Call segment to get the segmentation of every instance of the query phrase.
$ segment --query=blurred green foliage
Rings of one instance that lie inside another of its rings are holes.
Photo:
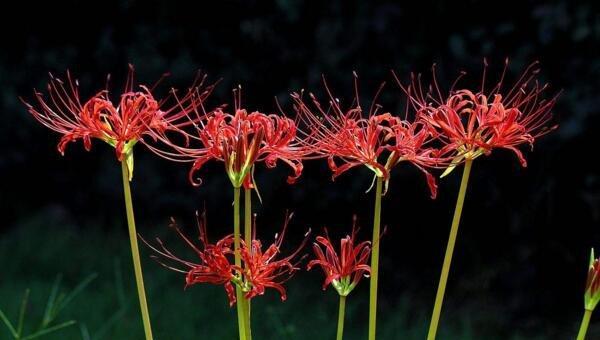
[[[76,324],[76,320],[71,320],[59,323],[55,322],[59,316],[60,312],[64,310],[97,276],[96,274],[91,274],[82,281],[71,291],[67,293],[61,291],[61,282],[62,276],[58,275],[51,288],[44,310],[42,318],[37,327],[32,329],[28,334],[26,324],[31,322],[28,317],[27,312],[30,306],[29,303],[30,290],[26,289],[19,308],[18,321],[12,323],[5,312],[0,309],[0,318],[6,327],[6,329],[12,336],[14,340],[30,340],[44,337]],[[40,304],[36,304],[38,308]]]

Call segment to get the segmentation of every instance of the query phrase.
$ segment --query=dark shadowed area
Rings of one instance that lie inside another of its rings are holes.
[[[309,2],[295,0],[198,2],[108,1],[93,4],[75,1],[15,2],[3,15],[21,17],[17,25],[7,18],[0,21],[3,46],[0,56],[0,217],[0,309],[15,320],[24,290],[32,288],[25,329],[36,327],[56,275],[62,272],[64,289],[71,289],[93,272],[99,275],[65,310],[61,321],[74,319],[79,323],[55,335],[54,339],[142,339],[125,222],[119,163],[115,160],[114,149],[96,140],[88,153],[80,142],[69,145],[63,158],[56,149],[59,136],[35,122],[17,97],[32,100],[33,88],[45,89],[49,72],[62,77],[68,69],[79,79],[84,97],[104,88],[109,72],[114,90],[121,89],[129,63],[134,64],[139,82],[154,83],[165,71],[171,74],[156,91],[165,95],[171,87],[186,88],[199,70],[207,72],[209,81],[222,79],[209,103],[232,103],[231,89],[242,84],[244,105],[250,110],[276,112],[275,96],[288,114],[292,114],[289,92],[304,89],[323,95],[322,73],[337,96],[349,103],[352,98],[352,70],[358,73],[362,101],[369,103],[380,82],[388,82],[381,101],[393,113],[403,113],[404,98],[389,73],[392,68],[406,81],[411,71],[428,75],[434,62],[446,90],[461,70],[469,73],[464,84],[478,84],[485,56],[489,64],[489,80],[495,80],[509,57],[508,77],[514,79],[533,61],[541,62],[541,80],[550,83],[549,95],[563,90],[554,110],[559,129],[536,142],[535,151],[525,150],[529,166],[523,169],[512,153],[501,151],[475,161],[441,320],[440,339],[574,339],[583,309],[583,293],[590,247],[600,247],[600,175],[595,161],[600,131],[600,10],[593,1],[562,1],[503,3],[442,1],[438,2],[351,1]],[[440,180],[438,198],[431,201],[423,175],[409,166],[395,168],[383,206],[382,223],[388,227],[382,242],[380,282],[380,339],[422,339],[426,334],[460,178],[459,170]],[[372,221],[373,192],[367,193],[373,174],[365,168],[355,168],[332,182],[326,161],[307,161],[301,179],[291,187],[284,182],[290,171],[283,163],[274,169],[258,168],[255,175],[263,201],[255,204],[260,237],[270,241],[282,225],[286,210],[295,212],[284,248],[292,251],[308,228],[319,233],[325,225],[336,238],[350,232],[354,213],[361,224],[360,238],[368,238]],[[132,185],[138,230],[144,237],[163,236],[171,245],[177,241],[167,228],[171,215],[194,234],[194,211],[207,209],[209,234],[217,238],[231,232],[232,188],[219,162],[202,169],[203,186],[193,188],[187,180],[188,166],[162,160],[140,145],[136,149],[136,170]],[[141,248],[156,339],[234,339],[236,332],[235,315],[220,287],[196,286],[183,290],[184,278],[152,262],[148,248]],[[335,335],[337,299],[332,290],[321,292],[321,272],[301,272],[288,283],[288,300],[283,302],[271,291],[252,307],[256,339],[330,339]],[[366,338],[369,284],[366,279],[349,299],[347,339]],[[600,338],[600,318],[593,316],[588,338]],[[0,322],[0,339],[10,338]]]

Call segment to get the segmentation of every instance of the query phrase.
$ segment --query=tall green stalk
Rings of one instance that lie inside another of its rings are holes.
[[[577,338],[577,340],[584,340],[585,338],[592,314],[592,310],[590,310],[586,309],[582,320],[579,332]]]
[[[234,220],[234,250],[235,266],[241,267],[240,238],[240,187],[234,187],[234,210],[233,214]],[[236,298],[237,302],[236,305],[238,321],[239,340],[247,340],[246,334],[245,311],[244,313],[245,300],[244,295],[240,286],[236,284]]]
[[[345,315],[345,310],[346,296],[344,296],[340,295],[339,307],[338,322],[337,333],[336,340],[342,340],[343,338],[344,321]]]
[[[455,245],[462,211],[472,164],[472,160],[467,159],[465,162],[460,186],[453,219],[444,259],[443,265],[439,282],[431,321],[427,339],[430,340],[434,340],[436,337],[445,291]]]
[[[245,188],[244,217],[244,239],[245,243],[249,250],[252,250],[252,202],[251,197],[252,193],[252,189]],[[245,304],[245,311],[244,309],[246,324],[246,334],[247,340],[252,340],[251,329],[251,301],[246,299]]]
[[[375,340],[376,336],[376,323],[377,301],[378,277],[379,249],[381,206],[382,190],[383,178],[378,176],[376,180],[376,192],[374,212],[373,235],[372,242],[371,265],[370,290],[369,319],[369,325],[368,340]]]
[[[129,172],[126,161],[121,161],[122,173],[122,177],[124,192],[126,210],[130,243],[133,261],[137,289],[146,340],[151,340],[153,339],[149,313],[146,298],[141,264],[137,239],[137,235],[134,216],[131,192],[129,181]]]
[[[244,217],[245,218],[244,223],[244,240],[247,246],[251,248],[252,236],[252,204],[251,199],[252,189],[245,189],[245,202],[244,206],[245,210]]]

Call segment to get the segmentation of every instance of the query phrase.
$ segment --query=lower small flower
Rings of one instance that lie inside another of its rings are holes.
[[[356,286],[362,277],[370,275],[370,268],[367,262],[370,256],[371,248],[371,243],[368,241],[361,242],[355,245],[355,240],[358,229],[356,226],[356,216],[354,218],[352,234],[347,236],[340,241],[340,254],[337,253],[326,231],[325,236],[318,236],[313,246],[316,259],[309,262],[307,268],[308,270],[317,265],[321,267],[326,277],[323,286],[324,291],[330,283],[336,290],[340,296],[347,296]]]

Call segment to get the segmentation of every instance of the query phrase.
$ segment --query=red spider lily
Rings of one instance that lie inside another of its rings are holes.
[[[585,289],[585,309],[590,310],[594,310],[596,306],[600,300],[600,260],[594,257],[594,249],[591,250],[588,272]]]
[[[386,168],[390,169],[394,166],[404,161],[409,162],[425,174],[432,198],[436,198],[437,194],[437,185],[435,177],[426,169],[431,168],[437,168],[447,166],[450,160],[447,155],[447,151],[439,150],[429,145],[433,139],[433,135],[427,123],[423,119],[419,119],[412,123],[406,120],[402,120],[393,126],[393,131],[395,144],[388,147],[391,153],[386,164]]]
[[[356,234],[358,230],[355,216],[352,234],[347,236],[340,241],[340,254],[337,253],[327,233],[323,236],[318,236],[313,246],[316,259],[309,261],[307,268],[308,270],[317,265],[321,267],[326,277],[323,286],[324,291],[330,283],[341,296],[347,296],[356,286],[362,277],[367,276],[370,272],[370,268],[367,263],[370,255],[371,249],[369,241],[364,241],[355,245]]]
[[[187,245],[191,247],[199,258],[200,263],[196,263],[182,259],[176,256],[166,248],[161,240],[157,238],[158,247],[153,246],[141,238],[144,243],[163,258],[180,264],[186,267],[186,269],[179,269],[163,262],[161,258],[153,256],[160,264],[174,271],[186,274],[186,287],[199,283],[209,283],[217,285],[223,285],[228,297],[230,306],[233,306],[236,302],[235,290],[233,284],[239,284],[241,281],[237,268],[231,264],[230,259],[233,255],[233,244],[234,240],[232,235],[227,236],[214,244],[208,242],[206,230],[206,218],[204,214],[201,218],[197,218],[198,224],[200,247],[198,247],[188,238],[184,235],[174,221],[170,225],[177,233]]]
[[[243,271],[246,285],[244,288],[246,298],[251,299],[256,296],[264,294],[266,288],[272,288],[280,292],[281,300],[285,301],[287,297],[283,283],[290,279],[295,272],[300,269],[292,262],[297,256],[305,244],[310,231],[306,234],[304,240],[296,251],[281,259],[276,259],[279,254],[286,230],[292,215],[287,215],[282,232],[275,237],[275,241],[263,253],[261,240],[253,239],[249,248],[246,244],[242,244],[241,251],[241,256],[244,263],[244,267]]]
[[[152,131],[162,131],[190,124],[187,114],[211,93],[212,85],[201,91],[205,77],[199,78],[183,97],[179,98],[172,92],[176,102],[168,107],[165,100],[155,100],[151,88],[140,84],[136,90],[134,86],[134,69],[130,64],[128,77],[122,94],[118,103],[114,104],[110,99],[108,89],[102,90],[83,103],[80,98],[78,81],[73,79],[68,71],[66,83],[52,76],[48,85],[48,98],[38,91],[34,92],[38,108],[22,100],[34,118],[47,127],[63,135],[58,145],[59,152],[63,154],[68,143],[82,139],[86,150],[91,150],[91,140],[94,138],[102,140],[114,147],[119,161],[127,160],[132,174],[132,147]]]
[[[393,117],[388,113],[378,114],[380,106],[375,104],[377,97],[383,86],[379,89],[369,112],[368,118],[362,118],[362,109],[356,93],[354,104],[344,112],[339,101],[332,95],[324,79],[325,88],[329,98],[329,110],[324,109],[316,97],[311,92],[309,95],[317,114],[305,103],[302,97],[302,93],[292,93],[296,112],[313,130],[312,137],[315,141],[315,150],[323,157],[327,157],[329,166],[333,172],[333,179],[352,168],[361,165],[365,165],[380,177],[388,178],[389,174],[385,166],[379,163],[378,159],[385,150],[390,138],[393,134],[392,126],[397,123],[397,118]],[[344,164],[338,166],[336,159],[341,160]]]
[[[494,148],[504,148],[514,152],[524,168],[527,163],[522,153],[517,147],[525,143],[533,147],[534,140],[558,127],[547,125],[552,118],[552,109],[556,101],[557,95],[548,100],[541,98],[549,85],[540,85],[536,78],[539,71],[536,63],[531,64],[509,90],[505,91],[503,87],[504,78],[508,64],[507,60],[499,82],[488,92],[485,88],[487,63],[485,63],[481,88],[477,91],[455,88],[462,75],[454,83],[447,98],[444,98],[435,78],[435,65],[433,71],[433,85],[430,92],[426,93],[422,90],[420,78],[412,77],[411,85],[402,88],[408,94],[413,105],[422,113],[424,118],[433,128],[440,140],[445,144],[444,151],[454,151],[456,155],[455,164],[450,166],[445,174],[452,170],[456,164],[464,159],[472,160],[484,154],[489,154]]]
[[[205,114],[203,107],[197,107],[196,111],[201,110],[203,118],[199,123],[194,125],[195,133],[180,131],[185,137],[184,145],[178,145],[158,130],[156,137],[173,150],[168,151],[157,148],[152,148],[157,154],[171,161],[194,162],[189,174],[190,181],[195,185],[201,185],[201,180],[194,178],[194,174],[200,170],[204,164],[211,160],[223,161],[227,173],[234,187],[252,187],[253,183],[250,174],[255,164],[262,161],[270,168],[275,167],[278,159],[292,167],[293,175],[288,176],[287,183],[294,183],[301,174],[303,168],[302,161],[311,153],[311,149],[298,132],[296,122],[290,118],[273,114],[266,114],[257,111],[250,113],[241,108],[241,91],[235,91],[234,114],[227,113],[222,108],[218,108],[209,114]],[[190,146],[190,141],[198,141],[198,146]]]
[[[262,244],[259,240],[254,239],[249,247],[242,241],[240,252],[243,263],[242,267],[234,265],[233,235],[229,235],[214,244],[208,242],[206,230],[206,218],[204,214],[200,219],[197,215],[200,246],[196,246],[189,238],[184,235],[173,220],[171,226],[188,246],[190,246],[199,258],[201,262],[197,263],[179,258],[166,248],[160,239],[156,239],[158,246],[153,246],[140,237],[144,243],[161,257],[153,256],[162,266],[174,271],[186,274],[186,287],[199,283],[209,283],[224,286],[231,306],[236,303],[236,299],[234,285],[241,287],[247,299],[264,294],[266,288],[276,289],[281,295],[282,300],[286,299],[286,292],[283,285],[299,268],[292,262],[297,256],[306,243],[306,238],[298,248],[291,255],[277,260],[291,214],[287,217],[281,234],[277,235],[275,241],[263,253]],[[186,267],[184,270],[165,263],[163,259],[177,263]]]
[[[301,93],[292,93],[292,97],[295,103],[295,109],[300,117],[313,129],[311,136],[318,154],[323,157],[327,157],[329,166],[333,173],[333,179],[352,168],[357,166],[364,165],[373,171],[376,176],[384,178],[387,184],[391,168],[401,162],[406,161],[412,163],[425,172],[433,198],[436,194],[436,187],[434,178],[425,169],[444,162],[441,152],[428,145],[433,138],[432,133],[422,121],[412,122],[395,117],[388,113],[379,113],[381,106],[377,104],[377,98],[384,85],[380,87],[375,96],[367,117],[363,117],[363,111],[358,98],[357,77],[354,73],[355,98],[351,107],[345,111],[341,108],[339,100],[334,97],[324,81],[329,100],[329,108],[325,110],[316,97],[312,93],[310,96],[314,109],[310,108],[304,101]],[[382,164],[381,159],[385,154],[388,160]],[[343,164],[337,165],[340,160]]]

